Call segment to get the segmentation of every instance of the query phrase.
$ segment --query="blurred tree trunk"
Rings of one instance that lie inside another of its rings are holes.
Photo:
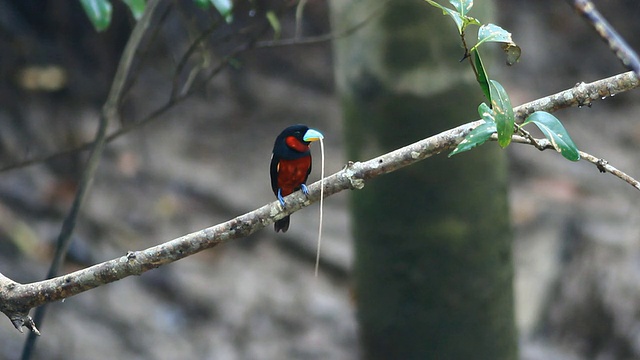
[[[356,293],[363,355],[366,359],[514,359],[517,355],[517,336],[514,322],[513,277],[507,197],[506,158],[494,142],[450,159],[443,155],[373,181],[352,196],[356,253],[355,268]],[[343,106],[349,160],[359,160],[380,154],[478,117],[476,110],[483,98],[467,63],[458,63],[463,53],[453,22],[438,10],[416,0],[378,0],[348,1],[335,0],[331,2],[334,32],[353,27],[386,3],[386,9],[353,35],[335,40],[336,76]],[[477,3],[471,14],[487,22],[491,9],[491,2]]]

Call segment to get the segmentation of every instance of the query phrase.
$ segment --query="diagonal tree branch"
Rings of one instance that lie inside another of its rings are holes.
[[[223,242],[248,236],[282,218],[320,200],[320,181],[309,186],[309,196],[296,192],[286,198],[287,208],[283,209],[276,201],[223,223],[201,230],[144,250],[130,252],[120,257],[62,276],[30,284],[20,284],[0,274],[0,309],[17,327],[24,326],[33,330],[36,328],[28,314],[30,309],[53,301],[57,301],[132,275],[137,275],[213,247]],[[421,160],[454,148],[470,131],[484,122],[477,120],[443,132],[364,162],[351,162],[342,170],[325,178],[324,187],[325,197],[347,189],[362,189],[368,180],[413,164]],[[573,88],[520,106],[514,109],[521,119],[531,112],[542,110],[550,112],[565,107],[588,103],[601,99],[605,88],[608,96],[631,87],[638,87],[638,79],[630,72],[590,84],[580,84]],[[595,164],[600,171],[608,171],[638,188],[636,180],[630,181],[619,174],[616,169],[603,160],[585,153],[580,153],[584,158]],[[522,138],[521,142],[533,144],[530,139]],[[543,145],[545,139],[537,141]],[[548,146],[537,146],[544,150]]]
[[[283,209],[277,201],[218,225],[192,233],[148,249],[129,253],[119,258],[111,260],[65,275],[51,279],[29,284],[19,284],[0,274],[0,310],[8,316],[14,323],[19,322],[26,326],[32,322],[28,315],[29,309],[54,301],[58,301],[102,285],[116,281],[132,275],[136,275],[194,254],[229,240],[247,236],[298,210],[319,200],[320,182],[309,185],[309,193],[308,197],[299,192],[294,193],[286,198],[287,208]],[[457,144],[467,133],[482,122],[477,121],[442,133],[363,163],[351,163],[342,170],[325,179],[324,195],[328,196],[347,189],[361,189],[364,185],[365,181],[380,175],[391,172],[448,149]]]

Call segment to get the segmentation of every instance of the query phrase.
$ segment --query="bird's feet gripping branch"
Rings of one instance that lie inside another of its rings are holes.
[[[278,190],[277,197],[282,207],[285,208],[286,206],[284,199],[281,192],[281,191],[280,187]],[[308,195],[309,191],[306,185],[306,184],[302,183],[304,184],[300,184],[300,187],[302,191],[305,195]]]
[[[302,190],[305,195],[309,193],[306,183],[308,177],[311,171],[312,163],[311,155],[309,145],[313,142],[322,139],[323,135],[318,131],[299,124],[288,127],[281,132],[275,140],[270,167],[271,185],[274,193],[282,206],[285,207],[284,197],[298,190]],[[274,223],[274,228],[276,232],[287,232],[289,225],[290,217],[288,216]]]

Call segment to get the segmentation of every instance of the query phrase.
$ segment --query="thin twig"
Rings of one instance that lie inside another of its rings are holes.
[[[601,173],[609,173],[628,183],[636,189],[640,191],[640,182],[631,176],[609,164],[607,160],[592,155],[583,151],[579,151],[581,160],[585,160],[596,166]],[[512,142],[531,145],[540,150],[554,149],[552,143],[547,139],[536,139],[532,137],[528,137],[516,135],[512,137]],[[497,141],[497,136],[492,136],[492,140]]]
[[[614,167],[608,163],[605,159],[599,158],[582,151],[580,151],[581,158],[595,165],[601,173],[607,172],[621,179],[640,191],[640,182],[622,171]]]
[[[574,7],[591,25],[602,39],[607,43],[609,47],[627,68],[635,72],[636,76],[640,79],[640,60],[637,54],[599,12],[591,1],[587,0],[568,0]]]
[[[295,18],[295,33],[294,37],[298,39],[300,38],[302,33],[303,19],[304,9],[306,5],[307,1],[308,0],[299,0],[299,1],[296,7]]]
[[[516,129],[516,133],[520,133],[522,136],[530,141],[530,143],[540,150],[544,150],[544,146],[539,143],[531,134],[520,125],[516,123],[517,124],[514,124]]]
[[[364,27],[372,20],[381,14],[384,9],[391,4],[392,0],[388,0],[373,11],[362,21],[350,28],[317,36],[303,37],[294,36],[293,38],[260,41],[256,43],[255,48],[267,48],[287,46],[298,45],[307,45],[321,43],[349,36]]]
[[[91,153],[81,177],[75,197],[70,210],[63,222],[61,230],[57,240],[55,255],[46,277],[50,279],[56,276],[60,267],[64,262],[80,210],[94,177],[106,143],[107,128],[109,123],[118,122],[118,112],[127,80],[136,54],[143,37],[149,27],[159,0],[154,0],[149,2],[147,9],[133,31],[125,48],[108,97],[99,120],[99,125]],[[22,359],[26,360],[30,359],[35,347],[36,336],[40,334],[34,324],[23,348]],[[36,310],[34,322],[27,318],[26,324],[36,323],[41,327],[46,311],[46,306],[41,306]]]
[[[179,78],[192,55],[196,50],[201,49],[203,53],[205,50],[204,43],[207,38],[213,34],[215,30],[219,28],[222,21],[222,17],[219,17],[205,30],[200,33],[190,45],[185,53],[181,58],[177,65],[174,73],[172,93],[171,94],[170,99],[174,99],[190,87],[190,81],[187,87],[183,86],[181,91],[177,91],[180,89],[179,82]],[[188,78],[195,77],[191,71]],[[209,57],[205,54],[202,54],[203,58]],[[197,69],[201,69],[198,65]]]
[[[135,86],[140,78],[141,71],[140,70],[141,65],[149,58],[150,50],[151,45],[155,43],[165,22],[173,7],[173,3],[168,3],[164,8],[158,18],[157,24],[153,28],[152,33],[148,36],[148,40],[146,40],[144,46],[139,51],[140,55],[138,57],[137,68],[131,71],[131,78],[127,81],[127,85],[122,96],[123,100]]]

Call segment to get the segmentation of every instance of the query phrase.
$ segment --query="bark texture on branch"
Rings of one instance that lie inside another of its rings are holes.
[[[20,284],[0,274],[0,309],[19,330],[24,326],[36,333],[37,329],[29,315],[30,309],[50,302],[57,301],[106,284],[159,267],[215,246],[227,240],[245,237],[302,208],[310,205],[319,200],[320,192],[320,181],[309,186],[309,195],[305,196],[299,191],[286,198],[287,208],[283,209],[276,201],[221,224],[210,227],[144,250],[130,252],[120,257],[72,273],[47,280],[26,284]],[[484,122],[479,120],[451,129],[364,162],[349,163],[345,168],[325,179],[324,189],[325,197],[347,189],[361,189],[367,180],[399,169],[421,160],[454,148],[471,130]],[[558,109],[585,104],[585,98],[594,101],[602,99],[605,95],[611,95],[638,87],[639,81],[632,72],[628,72],[588,84],[582,83],[571,89],[516,107],[515,112],[522,118],[534,111],[541,110],[552,112]]]

